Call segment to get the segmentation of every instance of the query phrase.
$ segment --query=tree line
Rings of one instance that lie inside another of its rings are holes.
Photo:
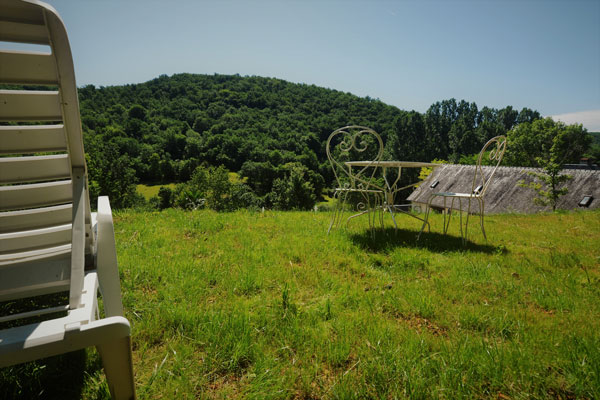
[[[142,201],[135,191],[134,183],[180,183],[174,191],[163,190],[155,201],[157,207],[197,207],[201,198],[212,208],[226,210],[242,207],[272,207],[282,209],[310,209],[333,185],[334,178],[325,151],[326,140],[334,129],[347,125],[365,125],[380,133],[385,144],[386,158],[413,161],[445,160],[459,162],[476,153],[489,138],[509,132],[520,125],[527,126],[541,119],[539,112],[526,108],[517,110],[510,106],[499,109],[478,106],[473,102],[452,99],[436,102],[424,113],[401,110],[375,99],[311,85],[290,83],[279,79],[233,75],[176,74],[172,76],[163,75],[145,83],[105,87],[85,86],[79,89],[81,114],[92,198],[100,194],[109,195],[115,207],[129,207]],[[580,153],[570,155],[570,159],[581,157]],[[515,157],[514,162],[523,162],[523,158]],[[584,143],[585,151],[590,147]]]

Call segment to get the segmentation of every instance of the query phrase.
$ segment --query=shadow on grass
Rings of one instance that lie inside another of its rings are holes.
[[[406,247],[421,248],[436,252],[458,252],[465,251],[489,253],[507,252],[504,250],[490,244],[479,244],[468,240],[464,245],[462,239],[458,237],[435,232],[423,232],[419,241],[417,241],[417,231],[388,227],[383,229],[367,230],[363,232],[350,234],[350,238],[354,244],[363,249],[374,252],[384,252],[397,247]]]
[[[86,375],[101,367],[101,360],[88,360],[84,349],[73,352],[0,369],[0,391],[5,398],[15,399],[58,399],[73,400],[82,398],[82,392]]]

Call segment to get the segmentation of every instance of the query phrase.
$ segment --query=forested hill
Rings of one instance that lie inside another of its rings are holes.
[[[221,166],[246,178],[249,186],[258,197],[265,198],[271,190],[274,181],[289,172],[289,164],[302,165],[318,196],[323,187],[330,185],[332,179],[325,154],[325,142],[329,134],[338,127],[353,124],[369,126],[381,134],[390,158],[408,160],[457,159],[462,155],[475,153],[488,138],[507,131],[518,123],[539,118],[539,113],[528,109],[518,111],[509,106],[502,109],[478,108],[476,104],[450,99],[433,104],[426,113],[403,111],[375,99],[358,97],[349,93],[271,78],[216,75],[177,74],[169,77],[165,75],[141,84],[104,87],[85,86],[79,89],[81,111],[92,193],[104,193],[121,198],[117,204],[127,205],[132,182],[185,182],[198,165]]]

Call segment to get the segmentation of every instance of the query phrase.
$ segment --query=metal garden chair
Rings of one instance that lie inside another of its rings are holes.
[[[66,296],[46,296],[45,307],[16,313],[5,311],[0,320],[6,328],[0,331],[0,368],[93,346],[97,348],[101,356],[112,398],[130,399],[135,397],[129,322],[123,315],[112,217],[108,197],[98,198],[98,212],[91,214],[79,109],[71,51],[63,22],[53,8],[39,1],[0,0],[0,41],[49,45],[51,53],[0,50],[0,84],[48,86],[47,90],[0,90],[0,134],[0,268],[0,302],[4,302],[3,310],[11,310],[7,303],[25,304],[38,296],[63,292]],[[103,299],[104,316],[100,317],[98,302],[99,291]],[[45,321],[31,323],[31,317]]]
[[[483,147],[478,157],[473,178],[471,190],[469,193],[439,192],[431,194],[426,207],[426,212],[423,225],[417,237],[419,240],[427,223],[433,200],[440,197],[443,199],[444,225],[443,233],[447,233],[450,223],[455,200],[458,200],[458,209],[460,213],[460,227],[461,237],[464,243],[466,242],[470,210],[472,201],[477,201],[479,208],[479,216],[481,228],[485,239],[487,240],[484,225],[484,209],[485,207],[484,196],[505,153],[507,140],[505,136],[496,136],[488,141]],[[466,221],[463,235],[462,211],[463,213],[462,202],[463,199],[468,202],[466,213]],[[489,169],[482,168],[482,160],[487,156],[491,163],[493,168]],[[447,207],[447,199],[451,199],[450,207]]]
[[[337,184],[334,190],[334,196],[335,204],[331,221],[328,230],[328,234],[333,227],[337,227],[341,222],[345,208],[350,196],[354,194],[360,198],[355,204],[356,212],[345,220],[347,224],[351,219],[368,213],[370,228],[374,227],[378,217],[383,226],[383,219],[382,214],[384,198],[384,190],[374,185],[376,166],[383,156],[383,142],[379,134],[369,128],[361,126],[347,126],[336,130],[329,136],[326,146],[326,150]],[[369,161],[364,165],[354,169],[345,163],[349,161]]]

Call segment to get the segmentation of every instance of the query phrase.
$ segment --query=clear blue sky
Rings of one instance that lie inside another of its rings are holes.
[[[379,99],[402,109],[424,112],[433,102],[453,98],[476,102],[478,106],[532,108],[546,116],[598,110],[587,115],[598,123],[580,121],[590,130],[600,130],[600,0],[537,0],[355,1],[311,0],[299,1],[217,0],[209,1],[106,0],[102,1],[47,0],[63,17],[71,40],[78,84],[111,85],[143,82],[161,75],[183,72],[209,74],[215,73],[265,76],[321,86]]]

